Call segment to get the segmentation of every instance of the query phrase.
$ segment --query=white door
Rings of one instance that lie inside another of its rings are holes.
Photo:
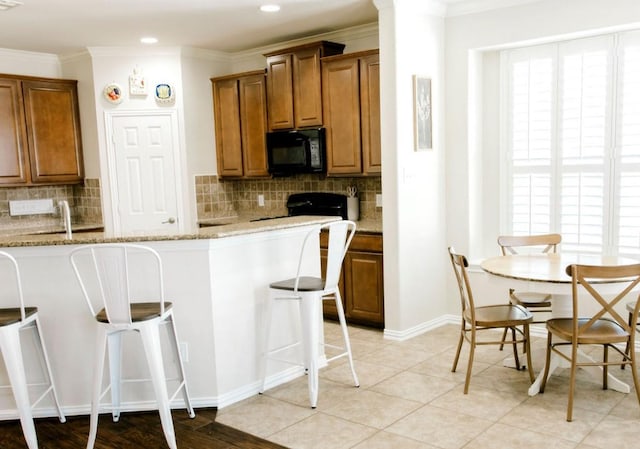
[[[178,187],[175,156],[178,152],[176,135],[177,129],[172,113],[156,115],[141,114],[123,115],[114,115],[110,116],[112,140],[111,165],[116,171],[111,173],[113,210],[117,216],[114,221],[117,232],[121,235],[141,235],[176,234],[180,229],[178,217]]]

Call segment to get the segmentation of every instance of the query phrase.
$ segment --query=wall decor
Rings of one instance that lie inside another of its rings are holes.
[[[174,101],[175,97],[175,92],[173,87],[168,84],[164,83],[162,84],[158,84],[155,88],[155,97],[157,102],[162,103],[170,103]]]
[[[139,68],[136,66],[132,73],[129,77],[129,91],[130,95],[147,95],[147,91],[146,86],[145,79]]]
[[[110,83],[104,87],[103,91],[103,95],[106,100],[113,104],[118,104],[122,102],[123,98],[123,93],[122,89],[120,85],[116,83]]]
[[[431,83],[431,79],[423,76],[415,75],[413,77],[414,101],[414,150],[417,151],[432,149],[432,106]]]

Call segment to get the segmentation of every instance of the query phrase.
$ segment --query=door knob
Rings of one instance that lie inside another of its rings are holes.
[[[174,221],[176,221],[174,217],[169,217],[167,220],[162,222],[162,224],[168,224],[166,223],[172,224],[176,222]]]

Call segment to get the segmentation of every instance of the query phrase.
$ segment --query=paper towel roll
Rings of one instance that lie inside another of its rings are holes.
[[[356,221],[359,219],[359,197],[347,197],[347,217],[349,220]]]

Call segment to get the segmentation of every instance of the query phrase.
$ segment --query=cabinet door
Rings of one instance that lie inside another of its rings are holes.
[[[267,85],[268,107],[268,121],[270,130],[287,129],[294,129],[293,94],[292,59],[291,54],[278,55],[267,57]]]
[[[27,141],[25,129],[25,122],[22,98],[19,81],[12,79],[0,79],[0,184],[13,184],[26,183],[28,179]]]
[[[213,82],[214,109],[216,138],[217,169],[219,176],[223,177],[228,176],[237,177],[242,176],[243,172],[241,131],[240,118],[240,103],[237,79],[227,79]]]
[[[23,80],[22,89],[26,117],[31,177],[32,183],[66,183],[81,182],[83,178],[82,148],[76,82],[54,81],[45,81]]]
[[[266,141],[267,124],[266,120],[267,114],[266,107],[266,85],[264,74],[244,77],[239,80],[240,103],[240,115],[244,177],[259,176],[268,176]]]
[[[363,173],[366,174],[381,173],[381,168],[382,164],[381,157],[380,108],[380,82],[379,55],[376,54],[360,58],[360,96],[362,139]]]
[[[362,174],[360,114],[360,87],[358,58],[353,59],[339,60],[324,62],[322,68],[322,88],[324,115],[324,122],[326,129],[327,175]]]
[[[353,251],[349,251],[346,256],[344,264],[346,287],[346,313],[352,322],[380,326],[384,326],[383,285],[383,254]]]
[[[321,57],[321,48],[312,49],[300,50],[293,54],[293,77],[294,107],[295,125],[297,128],[314,126],[322,126],[322,111],[321,78],[320,55]]]

